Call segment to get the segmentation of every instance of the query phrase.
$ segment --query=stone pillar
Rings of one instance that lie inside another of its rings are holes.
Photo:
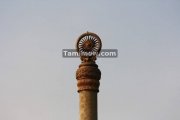
[[[99,82],[101,75],[101,73],[98,67],[95,63],[90,63],[86,62],[88,63],[82,63],[79,67],[79,68],[76,73],[77,84],[78,88],[79,96],[80,104],[79,102],[80,112],[79,110],[80,116],[80,120],[98,120],[97,112],[98,114],[97,107],[97,93],[99,90]]]
[[[81,91],[79,94],[80,103],[78,104],[80,104],[79,108],[80,106],[80,110],[79,112],[80,116],[80,120],[96,120],[98,119],[97,112],[97,93],[92,91]]]
[[[80,109],[79,112],[80,116],[80,120],[98,120],[98,115],[97,94],[99,91],[99,87],[100,83],[99,81],[101,77],[101,73],[99,69],[98,70],[98,66],[95,62],[96,58],[96,55],[100,52],[101,48],[101,41],[99,37],[96,34],[87,32],[83,34],[78,38],[76,46],[81,58],[82,63],[79,66],[79,67],[76,72],[76,76],[78,89],[79,95],[79,105]],[[82,54],[85,53],[90,53],[92,52],[97,54]]]

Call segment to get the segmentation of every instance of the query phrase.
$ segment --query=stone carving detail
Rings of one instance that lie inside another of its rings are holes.
[[[88,79],[84,79],[82,80],[78,80],[78,85],[77,83],[78,89],[78,91],[87,90],[98,91],[99,85],[100,85],[98,80]]]
[[[93,60],[93,63],[96,59],[96,56],[89,56],[91,57],[87,56],[81,56],[81,61],[84,62],[92,62]]]
[[[82,63],[79,67],[79,69],[77,69],[76,74],[76,78],[78,83],[77,84],[78,88],[78,92],[82,90],[87,90],[100,91],[98,90],[99,86],[99,81],[101,77],[101,73],[99,69],[98,70],[98,66],[94,63]]]
[[[79,52],[81,59],[82,63],[79,65],[79,69],[77,69],[76,74],[76,78],[78,83],[77,84],[78,88],[78,92],[85,90],[89,90],[98,92],[99,90],[99,85],[100,85],[99,81],[101,77],[101,73],[99,69],[98,70],[98,66],[95,62],[97,53],[98,55],[100,51],[102,46],[101,40],[97,34],[88,32],[83,34],[78,38],[76,46],[77,52]]]
[[[82,66],[77,70],[76,75],[76,79],[94,79],[99,80],[101,76],[100,70],[96,67],[88,66]]]
[[[96,55],[98,55],[101,49],[102,45],[101,40],[98,35],[97,35],[94,33],[89,32],[82,34],[77,40],[76,47],[77,51],[80,55],[82,63],[83,62],[94,62],[96,59]]]

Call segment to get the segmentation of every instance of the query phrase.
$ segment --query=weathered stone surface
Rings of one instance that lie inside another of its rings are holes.
[[[101,73],[99,69],[98,70],[98,66],[94,63],[82,63],[79,67],[79,68],[76,72],[76,78],[78,83],[77,84],[78,88],[78,92],[84,90],[88,90],[97,91],[98,93],[99,89],[99,81],[101,77]]]
[[[80,120],[97,120],[98,116],[97,115],[97,92],[89,91],[81,91],[79,95],[80,103],[79,102],[80,108],[80,112],[79,110],[80,114]]]
[[[96,62],[86,62],[79,65],[79,69],[76,72],[76,76],[78,89],[80,102],[80,120],[96,120],[98,119],[97,114],[97,93],[99,90],[99,85],[100,85],[99,81],[101,77],[101,73],[98,67],[95,63]]]

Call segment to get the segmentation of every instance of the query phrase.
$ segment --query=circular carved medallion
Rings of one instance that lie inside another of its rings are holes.
[[[78,38],[76,46],[77,52],[79,52],[80,56],[84,56],[83,52],[84,53],[93,53],[88,55],[90,56],[94,56],[98,54],[99,54],[100,51],[102,46],[101,40],[98,35],[97,35],[94,33],[88,32],[83,34]]]

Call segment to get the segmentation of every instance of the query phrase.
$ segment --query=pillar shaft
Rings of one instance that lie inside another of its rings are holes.
[[[79,102],[80,106],[79,110],[80,114],[80,120],[98,120],[97,112],[98,114],[97,107],[97,94],[99,90],[99,85],[100,85],[99,81],[101,76],[101,73],[98,67],[95,63],[96,62],[88,62],[80,64],[79,68],[76,72],[76,76],[78,89],[79,95]]]
[[[98,116],[97,118],[97,92],[91,91],[81,91],[79,94],[80,104],[79,102],[80,108],[80,112],[79,110],[80,114],[80,120],[97,120]]]

